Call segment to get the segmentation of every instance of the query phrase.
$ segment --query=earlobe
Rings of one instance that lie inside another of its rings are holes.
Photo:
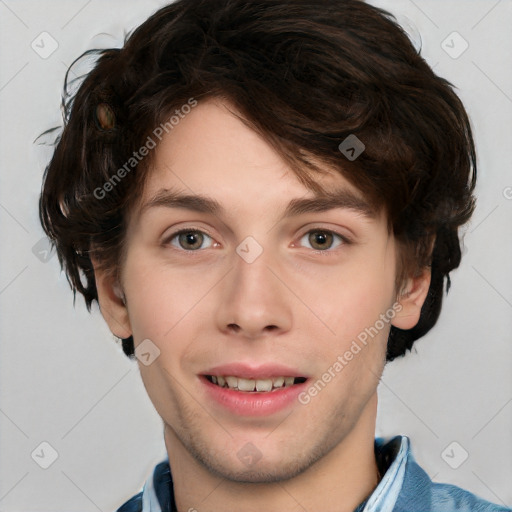
[[[124,294],[120,285],[113,275],[104,270],[100,267],[95,259],[91,258],[93,266],[100,310],[104,319],[109,327],[110,331],[118,338],[127,338],[131,336],[132,332],[130,323]]]
[[[416,326],[420,318],[421,310],[424,302],[427,296],[430,285],[431,277],[431,269],[429,267],[424,269],[422,273],[418,276],[409,278],[404,292],[398,297],[397,301],[401,307],[390,324],[400,329],[405,330],[411,329]]]

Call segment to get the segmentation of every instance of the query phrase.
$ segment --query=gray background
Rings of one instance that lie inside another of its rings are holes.
[[[155,464],[165,457],[161,422],[146,395],[137,366],[123,355],[96,308],[90,316],[80,295],[73,308],[72,293],[54,255],[45,259],[43,233],[36,214],[42,174],[51,152],[32,143],[41,132],[61,123],[59,104],[64,74],[71,61],[88,48],[120,45],[125,34],[166,2],[145,0],[129,1],[70,1],[0,0],[0,227],[2,232],[0,278],[0,429],[0,511],[110,511],[137,492]],[[512,150],[512,78],[509,64],[512,46],[512,1],[379,0],[374,3],[395,13],[417,42],[421,33],[422,54],[437,72],[455,84],[470,114],[479,151],[478,209],[466,231],[463,264],[453,275],[453,287],[446,299],[439,323],[409,354],[387,366],[381,383],[377,435],[408,434],[416,458],[434,480],[457,484],[490,500],[512,506],[512,334]],[[52,453],[42,442],[48,442],[59,456],[47,470],[40,467]],[[467,41],[468,49],[454,59]],[[48,56],[53,44],[59,46]]]

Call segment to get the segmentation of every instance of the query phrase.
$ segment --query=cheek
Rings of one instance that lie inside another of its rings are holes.
[[[147,338],[158,340],[165,342],[179,327],[180,322],[191,313],[211,286],[208,274],[204,272],[200,275],[189,271],[181,272],[174,268],[157,263],[141,251],[133,250],[125,266],[125,290],[128,301],[128,310],[135,341]]]
[[[307,298],[307,302],[313,312],[324,322],[326,329],[326,334],[330,334],[330,339],[337,339],[336,350],[340,349],[368,328],[372,328],[377,323],[378,330],[383,332],[380,336],[386,338],[389,324],[385,322],[384,328],[379,321],[381,315],[386,313],[392,305],[394,285],[394,269],[383,260],[361,257],[356,258],[326,274],[317,276],[314,281],[305,277],[302,286],[302,295]],[[315,321],[314,315],[309,315],[310,323]]]

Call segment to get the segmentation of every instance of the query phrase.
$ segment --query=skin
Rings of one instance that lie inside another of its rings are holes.
[[[94,261],[100,308],[113,334],[123,338],[134,335],[135,347],[148,338],[160,349],[160,355],[148,366],[139,363],[142,379],[152,402],[162,419],[179,512],[235,511],[242,512],[313,510],[352,511],[378,485],[378,479],[373,447],[377,406],[377,386],[385,364],[386,343],[391,324],[407,330],[416,324],[431,281],[429,271],[407,281],[404,295],[398,297],[394,286],[397,248],[393,235],[388,232],[383,211],[371,218],[348,208],[281,217],[290,199],[314,197],[314,193],[303,185],[274,149],[233,114],[233,107],[221,100],[210,100],[195,107],[160,143],[141,200],[142,205],[163,188],[215,198],[225,209],[225,214],[214,214],[163,206],[131,211],[126,236],[127,249],[119,284]],[[281,412],[256,418],[238,416],[208,399],[197,375],[216,365],[240,361],[275,362],[293,366],[315,381],[349,348],[353,340],[399,300],[400,312],[307,404],[296,403]],[[326,190],[342,186],[361,198],[361,193],[333,168],[316,177]],[[264,250],[253,263],[247,263],[235,250],[247,236],[252,236]],[[206,233],[201,246],[201,234],[195,250],[184,249],[173,233],[183,228]],[[257,448],[262,458],[249,468],[236,455],[249,441]],[[330,230],[350,239],[350,244],[334,236],[322,244],[308,235]]]

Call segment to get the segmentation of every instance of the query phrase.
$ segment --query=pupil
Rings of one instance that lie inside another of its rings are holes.
[[[331,246],[332,240],[332,234],[325,232],[314,232],[310,234],[310,242],[312,246],[318,249],[324,249]]]
[[[198,232],[189,232],[180,234],[180,244],[186,249],[195,249],[199,248],[202,244],[202,234]]]

